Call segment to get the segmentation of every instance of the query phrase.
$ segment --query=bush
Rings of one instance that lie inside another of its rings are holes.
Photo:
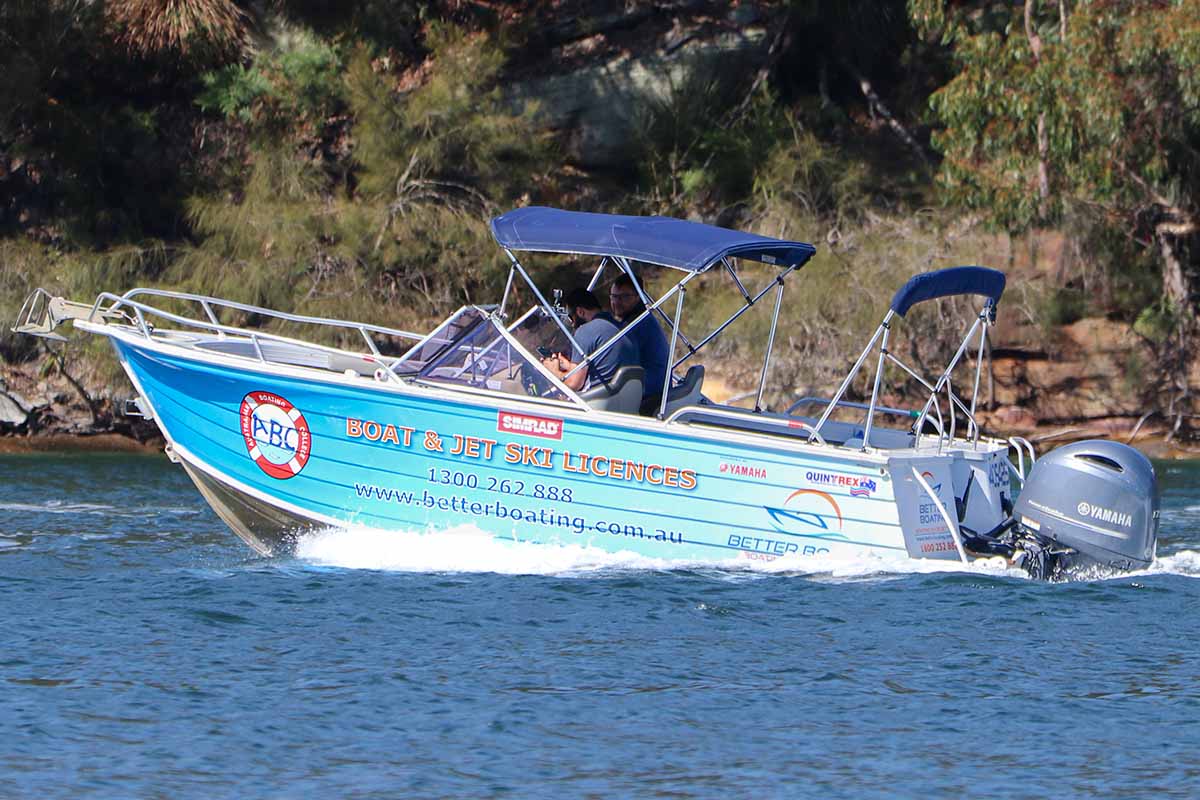
[[[284,30],[276,35],[273,47],[257,54],[249,65],[233,64],[201,75],[203,87],[196,100],[201,109],[252,124],[262,132],[269,133],[322,125],[328,117],[335,113],[342,101],[341,61],[334,47],[302,29]]]
[[[637,116],[627,161],[635,166],[644,211],[686,217],[698,207],[719,213],[723,208],[744,202],[751,193],[763,157],[788,130],[784,115],[780,114],[773,96],[765,88],[747,98],[746,72],[728,64],[694,67],[682,84],[675,86],[664,100],[651,100]]]

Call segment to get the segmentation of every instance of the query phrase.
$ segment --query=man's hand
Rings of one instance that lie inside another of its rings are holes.
[[[559,353],[542,361],[543,365],[565,383],[567,387],[577,392],[585,385],[587,374],[587,367],[582,368],[567,377],[569,373],[579,365],[567,359],[563,354]]]

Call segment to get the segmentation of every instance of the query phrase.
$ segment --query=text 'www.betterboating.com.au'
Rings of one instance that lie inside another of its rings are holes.
[[[681,544],[683,540],[683,533],[656,528],[648,531],[642,525],[606,520],[589,520],[583,515],[565,513],[555,508],[542,506],[536,509],[518,508],[498,500],[482,501],[459,495],[444,496],[425,489],[418,493],[370,484],[354,483],[357,498],[393,503],[404,506],[439,510],[478,517],[508,520],[567,530],[579,535],[592,531],[611,535]],[[528,497],[551,500],[546,489],[554,488],[539,484],[530,486]],[[515,480],[510,491],[502,493],[525,495],[526,486]],[[571,503],[570,490],[556,492],[556,498]]]

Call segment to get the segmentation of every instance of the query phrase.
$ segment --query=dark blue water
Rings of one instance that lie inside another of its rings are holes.
[[[849,571],[823,575],[696,569],[663,571],[648,564],[563,564],[556,554],[485,553],[457,544],[405,563],[405,549],[379,550],[350,534],[325,539],[318,559],[261,560],[212,516],[180,470],[159,457],[91,456],[0,456],[0,796],[217,798],[352,797],[901,797],[922,795],[1008,797],[1195,797],[1200,786],[1200,464],[1161,464],[1165,509],[1159,566],[1143,575],[1073,585],[1042,585],[1000,574]],[[480,571],[480,560],[492,559],[503,574]],[[413,569],[435,556],[443,562],[438,570]]]

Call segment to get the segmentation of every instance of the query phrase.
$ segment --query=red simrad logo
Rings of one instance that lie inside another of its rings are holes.
[[[264,391],[253,391],[244,396],[240,408],[241,431],[249,455],[266,474],[278,479],[288,479],[299,473],[305,466],[311,453],[312,438],[307,422],[302,413],[283,397]]]
[[[510,412],[498,411],[497,430],[502,433],[512,433],[558,440],[562,438],[563,424],[562,419],[556,419]]]

